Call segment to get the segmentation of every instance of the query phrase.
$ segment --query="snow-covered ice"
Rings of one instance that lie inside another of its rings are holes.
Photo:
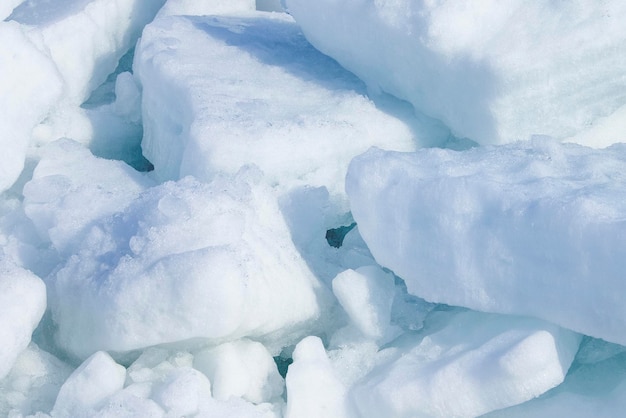
[[[2,343],[0,345],[0,379],[8,374],[19,355],[29,344],[31,340],[31,335],[41,319],[46,308],[46,290],[43,281],[31,272],[13,264],[0,255],[0,334]]]
[[[622,143],[626,127],[626,32],[623,27],[626,8],[619,0],[556,2],[321,0],[0,0],[0,407],[0,416],[13,418],[334,417],[617,417],[623,415],[626,392],[626,339],[623,302],[626,149]]]
[[[576,353],[580,340],[579,335],[540,320],[484,314],[470,311],[460,312],[443,312],[431,319],[431,330],[422,338],[408,337],[397,345],[392,361],[378,366],[353,389],[351,397],[362,417],[412,417],[416,416],[473,417],[498,409],[523,402],[541,394],[562,382]]]
[[[99,350],[125,351],[196,338],[223,339],[249,336],[265,339],[267,343],[288,344],[308,329],[307,323],[320,319],[327,293],[296,252],[271,190],[261,183],[261,174],[256,168],[246,168],[236,175],[217,178],[208,185],[189,177],[148,189],[127,207],[93,222],[81,246],[49,280],[56,296],[50,306],[58,326],[58,343],[79,358]]]
[[[117,363],[106,353],[100,351],[95,353],[73,372],[61,387],[52,412],[52,416],[89,416],[104,403],[106,399],[123,388],[126,377],[126,369]]]
[[[236,17],[171,17],[158,19],[146,27],[136,51],[134,68],[143,88],[144,154],[154,165],[157,179],[174,180],[189,175],[208,182],[218,172],[236,172],[242,164],[254,163],[263,170],[269,181],[285,190],[298,186],[326,186],[333,195],[343,195],[343,178],[350,159],[374,145],[406,151],[417,148],[411,130],[405,123],[380,110],[366,96],[363,84],[335,62],[312,48],[303,37],[295,23],[285,14],[251,13]]]
[[[0,125],[2,129],[0,144],[3,150],[0,159],[0,192],[8,189],[17,179],[23,168],[31,133],[34,127],[43,120],[52,106],[60,97],[63,90],[62,81],[53,64],[26,35],[24,29],[14,22],[0,22],[0,75],[0,106],[3,110],[0,114]]]
[[[501,143],[529,139],[530,135],[540,134],[562,139],[592,126],[596,119],[609,116],[623,105],[626,99],[626,61],[622,52],[626,41],[626,32],[622,23],[626,17],[626,5],[620,0],[603,1],[579,0],[565,4],[543,0],[532,2],[398,0],[394,1],[361,0],[357,1],[331,0],[287,0],[286,5],[312,44],[363,79],[370,88],[387,92],[409,101],[419,110],[446,123],[455,135],[483,143]],[[626,139],[622,131],[606,132],[613,142]],[[588,138],[592,144],[605,138]]]
[[[238,341],[226,343],[214,348],[208,349],[195,353],[193,366],[208,376],[213,386],[213,396],[220,400],[226,400],[232,397],[240,397],[256,404],[275,401],[281,397],[284,387],[284,382],[271,355],[264,345],[258,342],[244,339]]]
[[[332,289],[339,302],[350,318],[352,324],[366,337],[377,339],[384,337],[391,320],[391,311],[395,288],[393,274],[383,272],[378,266],[366,266],[355,270],[348,269],[336,276],[332,282]]]
[[[353,160],[348,175],[347,188],[354,217],[364,238],[377,261],[392,270],[406,281],[409,292],[434,302],[463,306],[478,310],[540,317],[576,331],[626,345],[624,304],[618,295],[623,288],[626,206],[625,184],[626,150],[622,144],[599,151],[573,144],[567,145],[543,138],[532,141],[496,147],[482,147],[463,152],[436,149],[422,150],[413,154],[372,150]]]

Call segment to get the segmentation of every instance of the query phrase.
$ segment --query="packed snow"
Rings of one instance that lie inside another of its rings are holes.
[[[236,0],[3,0],[0,6],[0,313],[0,417],[156,417],[362,418],[375,417],[619,417],[626,406],[626,312],[623,307],[626,222],[626,106],[626,8],[620,1],[526,2],[402,0]]]

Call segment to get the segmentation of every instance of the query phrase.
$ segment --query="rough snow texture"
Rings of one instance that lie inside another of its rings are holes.
[[[582,333],[622,344],[626,343],[626,309],[619,295],[624,288],[626,233],[626,197],[625,193],[626,147],[620,144],[601,151],[575,145],[561,145],[548,139],[505,146],[478,148],[463,152],[434,149],[405,154],[372,150],[352,161],[348,175],[347,189],[355,219],[365,240],[377,261],[404,279],[410,292],[433,302],[444,303],[484,311],[527,315],[542,318]]]
[[[159,344],[203,337],[213,339],[250,336],[287,343],[308,330],[306,323],[321,316],[317,295],[321,291],[316,279],[296,252],[271,190],[262,186],[258,170],[250,168],[233,177],[220,177],[208,185],[189,178],[148,189],[126,208],[93,223],[83,241],[83,245],[50,280],[57,298],[52,305],[53,316],[59,327],[57,338],[60,345],[80,358],[99,350],[127,351]]]
[[[19,355],[10,372],[4,379],[0,380],[0,415],[4,417],[19,416],[27,416],[42,411],[50,412],[53,407],[60,388],[74,369],[52,355],[42,350],[36,345],[32,343]]]
[[[95,221],[114,214],[124,208],[153,182],[124,163],[94,157],[85,147],[73,141],[65,139],[50,144],[46,147],[30,181],[24,186],[24,209],[27,215],[33,222],[44,242],[50,242],[61,255],[69,256],[80,249],[87,234]]]
[[[326,186],[333,195],[343,195],[345,171],[351,158],[373,145],[399,150],[415,149],[411,131],[405,124],[381,111],[366,97],[362,83],[335,63],[312,48],[306,41],[293,21],[287,15],[258,12],[240,17],[173,17],[158,19],[146,27],[136,51],[134,69],[143,87],[143,118],[145,131],[142,146],[144,154],[154,165],[157,179],[170,180],[192,175],[207,182],[218,172],[235,172],[244,164],[253,163],[263,170],[269,182],[285,189],[303,185]]]
[[[620,0],[603,1],[584,0],[562,3],[543,0],[530,3],[519,0],[504,3],[496,1],[414,0],[385,1],[369,0],[350,1],[338,0],[286,0],[287,8],[301,26],[309,41],[365,81],[370,88],[382,90],[409,101],[419,110],[442,121],[459,137],[468,137],[481,143],[500,143],[527,139],[534,134],[549,135],[559,139],[571,136],[591,126],[599,118],[608,116],[626,103],[626,32],[622,23],[626,17],[626,5]],[[612,142],[625,139],[623,132],[613,131]]]

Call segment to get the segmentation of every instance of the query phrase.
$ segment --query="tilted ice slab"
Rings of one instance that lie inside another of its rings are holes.
[[[419,110],[444,122],[456,136],[470,138],[481,143],[497,143],[525,140],[534,134],[549,135],[559,139],[573,135],[626,104],[626,30],[622,22],[626,19],[626,4],[619,0],[599,2],[592,0],[559,3],[543,0],[530,3],[520,0],[505,2],[476,0],[462,3],[452,0],[347,1],[341,0],[286,0],[288,10],[300,25],[308,40],[321,51],[329,55],[366,82],[370,88],[382,90],[409,101]],[[623,131],[609,131],[613,142],[625,139]]]
[[[470,311],[452,312],[431,314],[429,327],[423,336],[403,336],[388,351],[392,351],[391,359],[375,368],[351,390],[350,396],[361,417],[475,417],[491,411],[520,403],[533,398],[556,386],[562,382],[578,349],[581,337],[575,333],[536,319],[487,314]]]
[[[80,105],[95,88],[99,86],[116,67],[121,56],[132,47],[139,36],[144,25],[151,21],[166,0],[65,0],[52,2],[45,0],[29,0],[15,9],[9,19],[19,23],[29,32],[29,36],[40,44],[40,48],[48,53],[64,82],[64,96],[70,103]]]
[[[0,349],[0,379],[6,376],[21,352],[26,349],[31,340],[31,335],[39,323],[46,309],[46,288],[44,282],[38,277],[29,271],[8,262],[0,252],[0,336],[1,340]]]
[[[143,87],[143,111],[144,133],[142,148],[145,156],[154,164],[156,176],[161,180],[177,179],[189,174],[207,182],[218,172],[235,172],[244,164],[253,163],[263,170],[269,182],[287,189],[300,185],[326,186],[332,195],[343,194],[345,172],[350,159],[374,145],[399,150],[413,150],[415,146],[410,129],[397,119],[376,108],[365,95],[365,87],[359,80],[310,46],[288,14],[247,13],[237,17],[169,17],[156,20],[146,27],[135,53],[134,70]]]
[[[58,326],[57,342],[73,355],[83,358],[98,350],[127,351],[165,343],[179,342],[196,338],[206,338],[214,341],[249,336],[266,343],[274,350],[291,343],[303,333],[310,332],[312,323],[321,316],[322,289],[296,250],[272,192],[263,184],[259,170],[250,168],[233,177],[220,177],[210,184],[201,183],[190,177],[148,189],[125,208],[94,221],[81,241],[81,246],[49,280],[55,296],[50,303],[54,320]]]
[[[537,140],[496,147],[477,148],[462,152],[437,149],[422,150],[415,153],[395,153],[374,149],[353,160],[348,173],[346,186],[354,218],[363,237],[377,261],[405,280],[409,292],[430,301],[466,307],[482,311],[518,314],[539,317],[582,333],[626,345],[626,308],[620,296],[624,290],[624,272],[626,268],[626,146],[618,144],[603,150],[596,150],[576,145]]]

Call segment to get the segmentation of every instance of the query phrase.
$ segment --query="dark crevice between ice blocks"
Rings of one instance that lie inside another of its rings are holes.
[[[289,357],[287,357],[277,356],[273,358],[276,364],[279,374],[284,378],[286,377],[289,366],[293,363],[293,359]]]
[[[347,226],[341,226],[337,228],[332,228],[327,230],[325,237],[329,245],[336,248],[340,248],[342,245],[345,237],[350,231],[356,227],[356,223],[354,222]]]
[[[132,48],[121,57],[115,70],[109,74],[106,80],[92,92],[89,98],[80,106],[89,113],[94,135],[89,148],[95,156],[102,158],[123,161],[138,171],[147,172],[154,170],[153,164],[143,156],[141,142],[143,135],[143,127],[141,122],[127,120],[122,116],[113,115],[105,106],[113,104],[116,100],[115,89],[117,76],[125,72],[132,72],[132,66],[135,50]]]
[[[118,75],[124,72],[132,72],[132,65],[134,58],[135,47],[133,47],[126,52],[119,60],[116,68],[113,72],[109,74],[107,78],[100,86],[93,90],[90,97],[80,106],[85,109],[90,109],[114,102],[115,98],[115,83]]]

